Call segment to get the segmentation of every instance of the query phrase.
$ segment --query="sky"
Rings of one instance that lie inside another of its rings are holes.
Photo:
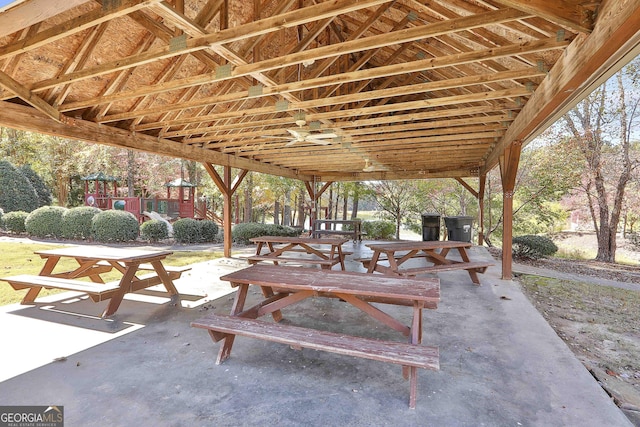
[[[0,0],[0,8],[1,8],[15,1],[16,0]]]

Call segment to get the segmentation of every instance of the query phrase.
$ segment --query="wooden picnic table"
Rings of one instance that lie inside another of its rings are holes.
[[[372,258],[357,259],[362,262],[368,273],[378,272],[389,275],[406,276],[413,276],[420,274],[463,269],[467,270],[471,279],[474,284],[481,284],[477,273],[484,273],[489,266],[494,264],[490,262],[472,262],[466,250],[472,246],[470,242],[453,241],[402,241],[366,244],[366,246],[373,250]],[[423,266],[406,268],[402,267],[404,263],[415,258],[424,258],[432,264]],[[461,261],[453,260],[447,257],[453,248],[460,254]]]
[[[190,267],[165,267],[162,261],[173,252],[162,250],[146,250],[83,246],[74,246],[56,249],[38,251],[34,252],[46,261],[38,275],[22,275],[6,277],[0,279],[6,281],[16,290],[29,289],[21,304],[32,304],[42,289],[59,289],[77,291],[87,293],[93,301],[110,300],[102,315],[104,317],[115,314],[125,294],[133,292],[163,283],[168,294],[173,298],[178,298],[178,292],[172,280],[178,279]],[[74,270],[56,271],[59,261],[64,258],[72,258],[79,264]],[[122,274],[121,280],[105,283],[101,275],[115,269]],[[89,278],[91,282],[77,280],[80,278]],[[140,272],[153,272],[142,276]]]
[[[287,344],[296,349],[309,348],[403,365],[403,374],[410,379],[410,407],[415,407],[417,387],[417,368],[439,370],[438,348],[420,345],[422,336],[422,308],[436,309],[439,301],[439,279],[418,280],[407,278],[371,275],[363,273],[311,269],[266,265],[254,265],[224,276],[220,280],[227,280],[238,290],[229,316],[210,314],[190,324],[194,327],[207,329],[213,341],[222,341],[216,363],[220,364],[229,357],[236,335],[262,339]],[[270,314],[277,323],[282,319],[282,310],[310,297],[326,297],[337,298],[361,310],[379,322],[396,330],[408,337],[408,342],[385,341],[257,320],[257,318]],[[406,325],[370,302],[412,306],[413,316],[410,325]],[[264,299],[250,308],[244,307],[251,284],[261,288]]]
[[[248,239],[257,245],[255,255],[248,257],[249,264],[254,264],[264,261],[273,262],[274,266],[280,263],[311,264],[316,264],[325,269],[331,269],[335,264],[340,264],[342,270],[345,270],[344,257],[351,252],[342,251],[342,245],[348,241],[348,239],[342,238],[320,239],[301,237],[265,236]]]
[[[334,235],[351,236],[352,240],[357,241],[361,241],[363,235],[367,235],[362,230],[362,220],[340,220],[316,219],[313,223],[312,238],[320,238],[324,235]],[[342,229],[338,230],[333,228],[337,225],[340,225]],[[344,229],[347,225],[351,230]]]

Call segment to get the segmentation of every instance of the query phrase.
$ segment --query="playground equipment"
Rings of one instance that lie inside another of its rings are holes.
[[[172,220],[180,218],[196,218],[195,199],[195,190],[196,186],[181,178],[166,183],[167,193],[167,198],[149,198],[118,196],[117,178],[98,172],[82,178],[85,183],[85,195],[84,199],[87,206],[94,206],[104,210],[112,209],[132,212],[141,223],[145,218],[145,212],[155,212],[165,219]]]

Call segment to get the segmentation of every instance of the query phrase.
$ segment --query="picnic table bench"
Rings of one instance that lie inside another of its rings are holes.
[[[419,274],[458,270],[466,270],[474,284],[480,285],[478,273],[484,273],[488,267],[495,263],[484,261],[471,261],[466,250],[472,246],[470,242],[450,241],[396,241],[390,242],[369,244],[365,245],[373,250],[373,256],[369,258],[360,258],[355,261],[362,262],[368,273],[378,272],[389,275],[413,277]],[[432,264],[416,267],[401,267],[405,262],[416,258],[424,258]],[[460,254],[461,261],[453,260],[446,257],[453,248]]]
[[[167,251],[157,251],[94,247],[68,247],[59,249],[35,251],[46,262],[38,275],[19,275],[0,278],[8,283],[15,290],[29,289],[20,304],[32,304],[42,289],[58,289],[85,293],[95,302],[110,300],[102,315],[104,317],[115,314],[125,294],[138,291],[156,285],[163,284],[167,292],[172,298],[177,297],[178,292],[172,281],[180,278],[182,273],[191,267],[165,267],[161,261],[173,252]],[[73,258],[78,264],[77,268],[67,271],[56,271],[56,267],[62,258]],[[101,275],[115,269],[123,274],[120,280],[105,283]],[[148,275],[139,275],[144,271],[152,271]],[[89,278],[91,282],[80,280],[82,278]]]
[[[254,264],[265,261],[271,262],[275,265],[279,265],[279,263],[314,264],[319,266],[324,269],[331,269],[335,264],[340,264],[342,270],[345,270],[344,259],[347,253],[342,250],[342,245],[348,241],[347,239],[319,239],[299,237],[271,236],[260,236],[249,240],[257,245],[255,255],[249,256],[247,259],[250,264]],[[294,256],[287,256],[283,254],[291,254]]]
[[[362,237],[367,234],[361,230],[361,220],[322,220],[316,219],[313,224],[312,237],[316,238],[320,238],[324,235],[350,236],[353,241],[361,241]],[[339,230],[332,228],[336,225],[341,225],[341,229]],[[345,226],[349,226],[350,230],[345,229]],[[323,224],[325,228],[322,228]]]
[[[373,276],[361,273],[326,270],[318,270],[266,265],[253,265],[220,278],[230,281],[232,286],[239,288],[229,316],[210,314],[191,323],[193,327],[206,329],[214,342],[222,341],[216,362],[220,364],[230,356],[234,340],[237,335],[287,344],[295,349],[308,348],[403,365],[403,375],[410,380],[410,392],[409,407],[415,408],[417,391],[417,368],[439,370],[439,355],[437,347],[420,345],[422,338],[422,308],[436,309],[439,298],[439,279],[418,280],[409,278],[382,276]],[[260,316],[271,315],[277,323],[282,319],[282,310],[309,297],[326,297],[337,298],[361,310],[373,318],[408,337],[408,342],[381,340],[258,320]],[[387,304],[410,305],[413,311],[411,325],[406,325],[370,302],[382,302]],[[244,307],[250,284],[260,286],[265,299],[249,308]]]

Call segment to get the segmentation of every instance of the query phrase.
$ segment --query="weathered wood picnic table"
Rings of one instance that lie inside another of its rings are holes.
[[[362,230],[362,220],[340,220],[316,219],[313,223],[312,237],[316,238],[320,238],[324,235],[334,235],[351,236],[352,240],[357,241],[361,241],[363,235],[367,235]],[[341,230],[335,229],[335,225],[341,225]]]
[[[320,239],[301,237],[265,236],[248,239],[257,245],[255,255],[251,256],[247,258],[250,264],[255,264],[262,261],[266,261],[273,262],[275,266],[281,263],[310,264],[316,264],[325,269],[331,269],[335,264],[340,264],[342,270],[345,270],[344,257],[352,252],[346,252],[342,250],[342,245],[349,240],[342,238]]]
[[[248,268],[225,275],[220,279],[230,281],[232,286],[239,287],[229,316],[211,314],[192,322],[191,326],[206,329],[214,341],[222,341],[216,363],[220,364],[229,357],[236,335],[267,340],[287,344],[295,349],[308,348],[403,365],[404,378],[410,378],[410,407],[415,408],[417,389],[417,368],[439,370],[438,348],[420,345],[422,337],[422,308],[436,309],[439,301],[439,279],[418,280],[407,278],[372,275],[361,273],[265,265],[254,265]],[[282,310],[310,297],[326,297],[337,298],[361,310],[376,320],[408,337],[408,342],[386,341],[312,329],[259,320],[257,318],[270,314],[277,323],[282,319]],[[411,306],[413,311],[411,325],[406,325],[370,302]],[[264,299],[250,308],[244,307],[251,284],[261,288]]]
[[[42,289],[58,289],[82,292],[88,294],[91,299],[96,302],[109,299],[109,303],[103,313],[103,317],[110,316],[116,312],[125,294],[133,292],[153,286],[163,284],[168,294],[173,298],[178,298],[178,293],[173,281],[181,276],[182,272],[189,270],[189,267],[165,267],[162,261],[173,252],[162,250],[146,250],[85,246],[75,246],[56,249],[38,251],[34,252],[46,261],[38,275],[19,275],[0,278],[7,282],[16,290],[29,289],[21,304],[32,304]],[[64,258],[74,258],[78,265],[74,270],[56,271],[59,261]],[[101,275],[115,269],[122,274],[121,280],[105,283]],[[140,273],[149,271],[153,272],[141,277]],[[77,280],[88,277],[92,282]]]
[[[473,245],[467,242],[455,241],[398,241],[394,242],[374,243],[365,245],[373,250],[373,257],[358,259],[366,269],[368,273],[378,272],[389,275],[404,276],[414,276],[425,273],[434,273],[462,269],[467,270],[471,279],[474,284],[481,284],[477,273],[484,273],[493,263],[484,261],[472,262],[466,250]],[[414,258],[424,258],[432,264],[418,267],[403,268],[402,264]],[[461,261],[453,260],[446,257],[453,248],[460,254]]]

